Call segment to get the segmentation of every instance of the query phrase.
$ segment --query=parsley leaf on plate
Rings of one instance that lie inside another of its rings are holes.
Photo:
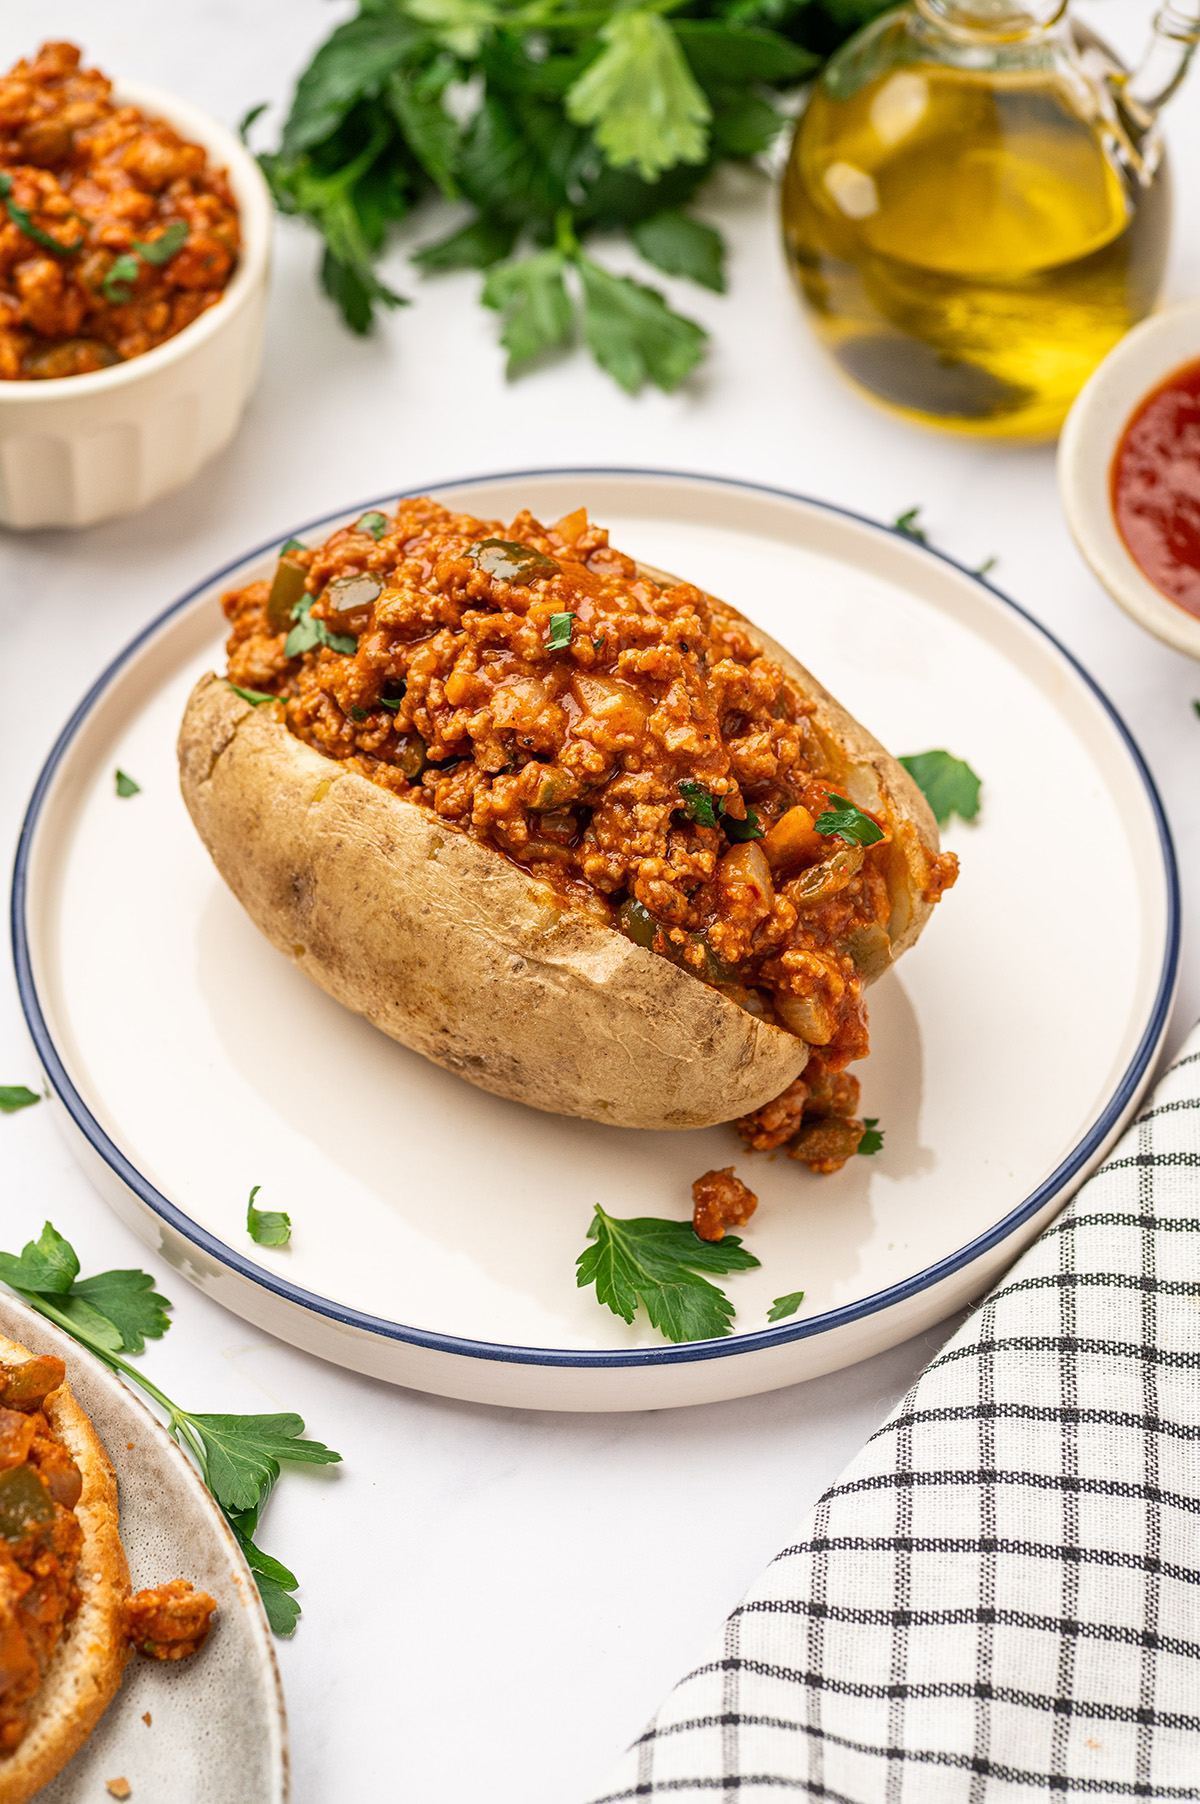
[[[261,1246],[274,1247],[289,1244],[291,1233],[290,1216],[284,1212],[257,1210],[254,1205],[254,1200],[262,1186],[256,1185],[251,1189],[247,1210],[247,1230],[252,1241]]]
[[[768,1322],[776,1322],[796,1313],[804,1300],[805,1292],[801,1290],[793,1293],[789,1293],[774,1300],[768,1312],[767,1318]]]
[[[512,375],[542,353],[567,345],[573,334],[574,310],[564,279],[566,260],[562,252],[553,248],[512,262],[499,263],[490,271],[481,294],[482,303],[503,315],[501,342],[509,354],[508,373]]]
[[[902,757],[898,760],[923,792],[939,825],[945,825],[955,813],[965,822],[973,821],[979,813],[981,782],[968,763],[954,757],[946,750],[940,749]]]
[[[0,1085],[0,1113],[13,1113],[36,1104],[42,1099],[38,1094],[24,1085]]]
[[[577,616],[572,612],[551,614],[549,622],[549,632],[545,642],[548,649],[553,650],[565,649],[570,644],[573,624]]]
[[[724,243],[718,231],[679,211],[666,211],[634,224],[630,234],[643,257],[666,274],[686,277],[718,293],[725,292]]]
[[[838,837],[850,844],[869,846],[883,839],[883,831],[874,820],[849,799],[832,792],[827,792],[827,799],[832,807],[818,816],[814,823],[816,831],[828,837]]]
[[[382,512],[370,511],[361,516],[355,525],[355,530],[368,534],[378,543],[387,527],[387,518]]]
[[[584,292],[584,337],[596,360],[626,390],[632,394],[648,379],[666,392],[673,392],[702,359],[708,335],[697,323],[670,310],[659,292],[624,276],[616,276],[582,253],[576,260]]]
[[[730,1332],[735,1309],[725,1294],[700,1274],[734,1272],[757,1267],[761,1261],[744,1249],[739,1236],[726,1234],[720,1242],[705,1242],[695,1235],[691,1222],[651,1218],[616,1219],[597,1206],[588,1233],[590,1244],[577,1259],[577,1286],[595,1285],[598,1300],[627,1322],[633,1322],[639,1304],[645,1308],[652,1325],[673,1342],[722,1337]]]
[[[922,544],[928,544],[928,533],[918,522],[922,509],[917,505],[899,514],[893,522],[894,530]]]
[[[131,777],[119,768],[115,774],[115,791],[118,798],[127,799],[141,792],[141,786]]]
[[[632,166],[649,182],[677,163],[701,163],[705,160],[712,109],[668,23],[655,11],[633,9],[616,12],[598,32],[605,49],[580,75],[567,92],[564,110],[575,124],[592,127],[596,142],[613,168]]]
[[[871,1156],[882,1150],[885,1130],[878,1129],[878,1118],[864,1118],[864,1125],[865,1131],[856,1150],[858,1155]]]

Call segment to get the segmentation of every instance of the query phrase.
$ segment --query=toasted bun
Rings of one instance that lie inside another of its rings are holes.
[[[129,1650],[122,1626],[122,1606],[130,1588],[129,1572],[119,1536],[116,1480],[108,1456],[90,1421],[65,1384],[46,1398],[45,1414],[81,1472],[82,1492],[75,1510],[84,1537],[76,1577],[82,1596],[78,1611],[67,1626],[37,1694],[25,1736],[13,1754],[0,1756],[0,1804],[24,1804],[60,1771],[84,1743],[119,1688]],[[27,1349],[0,1334],[0,1361],[17,1362],[31,1357]]]
[[[250,706],[211,672],[192,691],[179,738],[181,786],[192,820],[225,881],[264,934],[320,987],[402,1043],[486,1090],[540,1109],[627,1127],[692,1128],[729,1120],[766,1104],[803,1071],[809,1048],[787,1031],[758,1020],[714,989],[611,928],[559,905],[529,873],[419,807],[304,744],[288,731],[280,706]],[[888,876],[892,913],[886,940],[863,975],[872,979],[916,939],[931,907],[922,898],[938,847],[937,828],[922,795],[895,760],[783,649],[743,621],[756,643],[817,705],[814,721],[853,800],[888,817],[894,837]]]

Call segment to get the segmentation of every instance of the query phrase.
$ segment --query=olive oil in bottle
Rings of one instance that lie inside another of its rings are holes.
[[[820,336],[844,371],[886,405],[927,423],[978,434],[1041,437],[1055,433],[1076,393],[1105,353],[1155,304],[1170,236],[1168,174],[1156,133],[1132,136],[1116,102],[1119,68],[1093,38],[1022,15],[965,20],[953,0],[921,0],[869,26],[829,63],[797,128],[782,195],[785,247]]]

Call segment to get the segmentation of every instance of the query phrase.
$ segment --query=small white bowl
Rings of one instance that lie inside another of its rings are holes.
[[[272,203],[257,162],[230,131],[195,108],[158,88],[122,81],[114,89],[119,102],[138,106],[147,117],[163,117],[186,139],[201,144],[216,167],[225,167],[239,209],[242,245],[238,266],[221,300],[175,336],[145,354],[90,374],[40,381],[0,381],[0,524],[10,527],[85,526],[134,511],[189,481],[232,437],[259,372],[269,264]]]
[[[1111,468],[1124,430],[1140,403],[1175,371],[1200,359],[1200,302],[1189,302],[1148,317],[1126,335],[1097,368],[1077,398],[1065,423],[1058,454],[1058,477],[1062,505],[1077,546],[1106,590],[1137,622],[1175,648],[1200,660],[1200,620],[1169,599],[1144,575],[1124,543],[1114,517],[1111,494]]]

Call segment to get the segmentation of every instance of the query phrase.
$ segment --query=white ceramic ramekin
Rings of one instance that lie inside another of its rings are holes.
[[[203,145],[212,163],[226,169],[239,208],[242,242],[240,262],[221,300],[173,338],[141,356],[90,374],[45,381],[0,382],[0,524],[10,527],[83,526],[134,511],[189,481],[232,437],[257,376],[260,361],[267,286],[272,210],[269,192],[256,162],[231,132],[189,104],[150,86],[120,81],[115,90],[120,102],[137,106],[149,117],[164,117],[184,138]]]
[[[1139,403],[1174,371],[1200,358],[1200,302],[1188,302],[1147,318],[1122,339],[1097,368],[1077,398],[1065,423],[1058,454],[1058,479],[1064,512],[1079,549],[1106,590],[1134,619],[1176,649],[1200,659],[1200,620],[1169,599],[1148,580],[1132,557],[1117,528],[1111,497],[1112,464],[1124,430]]]

